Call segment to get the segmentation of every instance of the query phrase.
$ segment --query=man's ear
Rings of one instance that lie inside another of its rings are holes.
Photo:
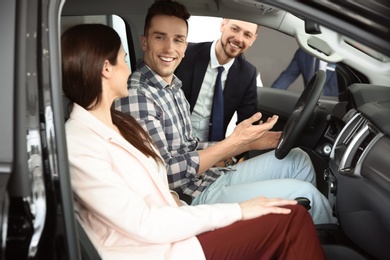
[[[145,52],[147,49],[147,41],[146,36],[142,35],[141,34],[141,38],[140,38],[142,50]]]
[[[226,18],[223,18],[220,25],[220,32],[222,33],[224,29],[224,28],[226,25],[228,21]]]
[[[185,57],[185,53],[188,46],[188,42],[186,40],[186,47],[183,54],[183,59]]]
[[[255,34],[254,37],[253,41],[251,42],[250,46],[252,46],[252,45],[255,41],[257,38],[257,34]]]
[[[102,71],[102,76],[106,78],[110,78],[112,70],[112,66],[108,60],[105,60]]]

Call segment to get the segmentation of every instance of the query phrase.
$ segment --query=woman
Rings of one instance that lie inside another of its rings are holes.
[[[126,55],[118,35],[112,28],[97,24],[86,24],[72,27],[62,35],[63,92],[73,104],[71,115],[66,124],[66,129],[71,177],[74,194],[76,211],[84,228],[103,259],[267,259],[271,258],[290,259],[321,259],[325,258],[310,215],[304,207],[296,205],[296,201],[281,199],[269,199],[261,197],[240,203],[192,206],[184,205],[178,198],[176,193],[169,191],[165,166],[149,136],[132,117],[115,110],[111,106],[115,99],[127,96],[127,81],[130,71],[126,63]],[[264,122],[264,132],[273,126]]]

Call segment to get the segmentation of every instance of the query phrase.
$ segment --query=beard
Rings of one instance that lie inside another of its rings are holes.
[[[220,40],[222,48],[226,56],[232,59],[236,58],[237,57],[242,54],[242,51],[238,51],[237,53],[233,53],[229,52],[228,47],[228,41],[227,39],[225,44],[222,39]],[[242,45],[241,47],[240,44],[233,43],[236,45],[240,46],[242,49]]]

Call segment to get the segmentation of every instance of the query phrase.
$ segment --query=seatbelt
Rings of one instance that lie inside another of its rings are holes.
[[[76,216],[76,228],[78,232],[79,239],[81,251],[82,259],[85,260],[100,260],[101,258],[96,249],[90,240],[88,236],[83,228],[80,223],[79,219]]]

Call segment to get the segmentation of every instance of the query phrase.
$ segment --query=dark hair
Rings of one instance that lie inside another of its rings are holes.
[[[72,27],[64,32],[61,38],[62,62],[62,72],[63,92],[71,103],[76,103],[88,111],[100,103],[102,96],[102,85],[101,74],[105,61],[108,60],[112,65],[116,65],[117,61],[117,57],[121,44],[121,40],[117,32],[110,27],[100,24],[83,24]],[[158,162],[164,163],[152,147],[153,141],[146,131],[141,127],[135,119],[131,116],[111,108],[111,114],[113,122],[118,128],[124,138],[144,154],[151,157]]]
[[[62,54],[63,60],[62,64],[63,74],[63,89],[64,93],[71,101],[76,103],[85,108],[91,108],[100,102],[102,91],[102,86],[101,73],[105,60],[108,60],[112,65],[116,65],[117,55],[121,45],[121,40],[117,33],[110,27],[100,24],[84,24],[77,25],[67,30],[62,36]]]
[[[184,20],[188,29],[188,20],[190,17],[190,15],[186,7],[182,4],[178,2],[170,0],[156,0],[149,8],[145,19],[144,30],[145,37],[151,25],[151,21],[154,16],[160,15],[173,16]]]

